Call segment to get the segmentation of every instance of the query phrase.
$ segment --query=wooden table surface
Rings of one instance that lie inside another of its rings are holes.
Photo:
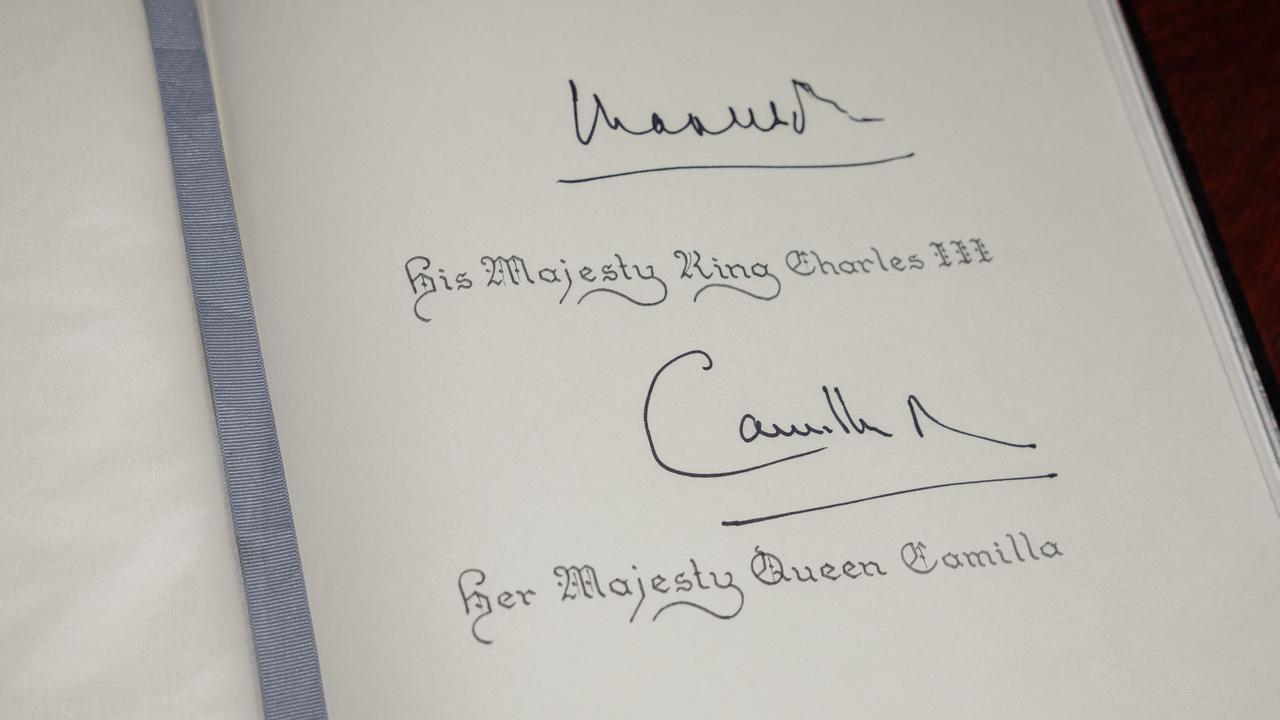
[[[1275,371],[1280,368],[1280,0],[1129,0],[1129,16],[1145,45],[1174,120],[1200,184],[1228,263],[1251,315],[1257,354],[1274,409],[1279,405]]]

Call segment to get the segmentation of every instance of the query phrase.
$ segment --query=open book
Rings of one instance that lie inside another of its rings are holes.
[[[1280,473],[1275,425],[1119,11],[1111,2],[540,3],[310,2],[52,1],[7,8],[0,26],[0,234],[0,716],[29,717],[708,718],[1274,717],[1280,710]]]

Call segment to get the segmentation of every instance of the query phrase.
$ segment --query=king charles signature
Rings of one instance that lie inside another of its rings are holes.
[[[758,113],[755,107],[739,108],[728,104],[723,115],[711,120],[692,112],[665,117],[657,112],[650,112],[638,120],[625,120],[607,109],[605,102],[598,93],[592,93],[586,121],[577,84],[570,78],[569,87],[574,132],[578,143],[585,147],[597,139],[597,133],[603,130],[630,136],[654,136],[690,134],[699,138],[712,137],[735,131],[767,133],[788,127],[794,135],[803,135],[809,127],[809,103],[828,110],[835,116],[856,124],[881,123],[885,118],[851,114],[835,99],[818,93],[810,83],[796,79],[791,80],[791,92],[795,105],[785,110],[774,100],[769,100],[765,110]],[[734,163],[662,166],[585,177],[560,179],[558,183],[575,184],[649,173],[690,170],[805,170],[851,168],[884,164],[913,157],[913,152],[865,160],[809,164],[778,164]]]
[[[966,437],[975,441],[1021,450],[1036,450],[1035,442],[1017,442],[969,431],[944,422],[928,411],[920,398],[910,393],[905,399],[906,414],[910,421],[910,431],[892,430],[851,411],[839,387],[824,386],[820,388],[824,409],[810,418],[796,422],[781,423],[762,419],[749,412],[740,417],[736,430],[739,440],[745,444],[763,442],[805,440],[809,438],[835,436],[858,436],[886,442],[904,435],[925,439],[928,433],[949,433]],[[664,460],[654,441],[650,416],[650,407],[660,380],[671,367],[688,359],[700,359],[702,372],[712,371],[712,357],[704,350],[689,350],[667,361],[653,375],[644,401],[643,424],[652,458],[662,469],[677,475],[693,478],[721,478],[750,473],[817,454],[828,449],[826,445],[787,454],[752,465],[721,470],[695,471],[677,467]],[[834,503],[745,519],[721,521],[724,526],[741,526],[846,506],[905,494],[958,486],[1056,478],[1057,472],[1043,474],[959,481],[910,488]]]
[[[883,122],[881,117],[863,117],[852,115],[835,100],[818,94],[810,83],[794,79],[790,82],[796,106],[785,119],[775,100],[768,101],[768,112],[763,121],[757,117],[755,108],[749,107],[743,112],[732,106],[727,106],[727,117],[718,125],[704,120],[698,115],[691,112],[673,122],[654,112],[642,121],[627,125],[620,117],[610,114],[599,94],[592,94],[593,107],[590,124],[584,135],[577,84],[570,78],[569,85],[573,109],[574,128],[579,144],[589,145],[594,138],[601,122],[610,130],[637,136],[652,134],[661,135],[676,135],[689,131],[700,137],[720,135],[735,129],[752,130],[767,133],[780,128],[790,128],[797,135],[803,135],[807,128],[806,97],[823,104],[854,123]]]

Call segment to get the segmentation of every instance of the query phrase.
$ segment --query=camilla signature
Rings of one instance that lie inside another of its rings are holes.
[[[745,444],[765,440],[788,440],[830,435],[865,436],[883,440],[894,439],[899,434],[850,411],[840,387],[824,386],[820,387],[827,411],[821,417],[787,423],[765,421],[750,412],[742,414],[737,425],[738,438]],[[690,350],[668,361],[653,375],[645,400],[643,418],[645,431],[652,457],[658,465],[669,472],[687,477],[714,478],[738,475],[806,457],[826,450],[829,446],[822,446],[787,455],[749,466],[717,471],[694,471],[673,466],[661,456],[654,441],[650,417],[650,405],[663,374],[674,365],[688,358],[700,358],[703,362],[702,371],[710,371],[713,367],[711,356],[703,350]],[[914,434],[919,438],[926,438],[926,428],[935,429],[1002,446],[1021,449],[1036,449],[1035,442],[1014,442],[965,430],[942,421],[927,410],[917,395],[908,394],[905,404]]]
[[[744,444],[772,441],[791,441],[830,436],[860,437],[879,442],[889,442],[904,435],[924,439],[932,432],[958,435],[977,441],[1020,450],[1035,450],[1037,443],[1013,441],[971,431],[943,421],[926,409],[924,402],[915,394],[906,395],[904,420],[909,420],[909,430],[906,422],[893,430],[885,423],[870,420],[850,409],[840,388],[823,385],[821,389],[824,410],[807,419],[789,422],[763,420],[750,411],[740,415],[736,430],[738,438]],[[656,464],[668,472],[689,478],[724,478],[753,472],[820,453],[830,448],[824,445],[778,456],[763,462],[721,470],[694,470],[674,466],[661,455],[654,440],[650,408],[663,376],[671,367],[688,359],[701,360],[700,369],[705,372],[713,369],[712,357],[704,350],[689,350],[667,361],[652,376],[644,402],[643,425],[651,455]],[[903,489],[871,496],[743,519],[721,521],[724,526],[740,526],[918,492],[957,486],[1057,478],[1057,473],[1041,474],[940,483]]]

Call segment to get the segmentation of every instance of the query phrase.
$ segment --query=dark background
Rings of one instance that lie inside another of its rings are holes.
[[[1274,368],[1280,368],[1280,0],[1127,0],[1126,13],[1167,113],[1173,119],[1171,130],[1182,149],[1184,166],[1190,164],[1188,179],[1200,202],[1211,237],[1238,306],[1247,305],[1249,318],[1241,313],[1274,409],[1279,403]]]

